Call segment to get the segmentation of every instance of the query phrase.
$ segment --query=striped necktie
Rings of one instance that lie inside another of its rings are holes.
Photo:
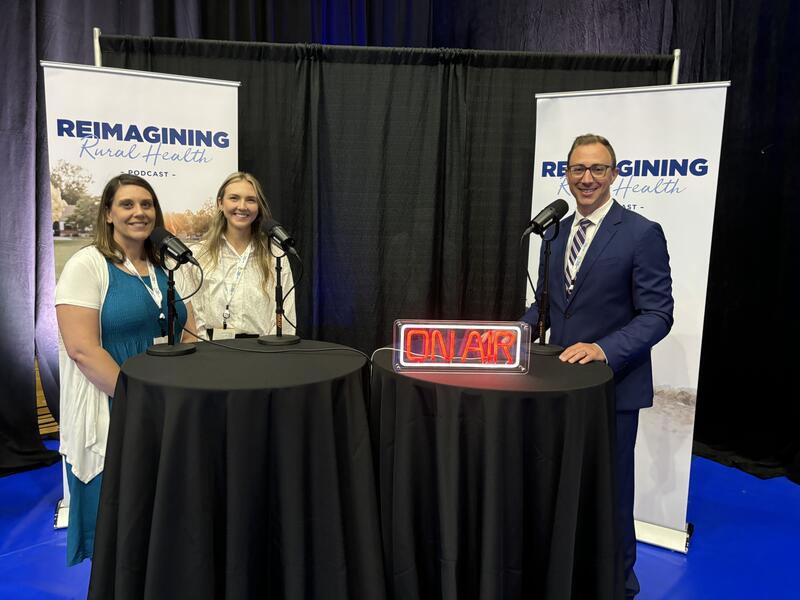
[[[571,294],[574,284],[575,278],[577,274],[576,267],[576,263],[582,249],[586,242],[586,232],[588,228],[592,223],[590,219],[584,218],[579,221],[579,226],[573,237],[567,261],[566,260],[564,274],[566,291],[567,297]]]

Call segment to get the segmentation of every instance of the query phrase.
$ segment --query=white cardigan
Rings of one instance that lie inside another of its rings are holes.
[[[88,380],[67,353],[59,330],[60,408],[60,452],[71,466],[73,474],[82,482],[87,483],[103,470],[110,417],[108,396]],[[108,267],[105,258],[93,245],[80,250],[68,260],[58,280],[55,295],[55,305],[66,304],[96,309],[100,315],[109,285]]]
[[[88,380],[72,359],[68,356],[59,330],[60,406],[60,452],[71,466],[73,474],[82,482],[87,483],[103,470],[110,419],[108,396]],[[55,305],[66,304],[98,310],[98,324],[102,341],[101,321],[100,317],[109,286],[108,264],[104,256],[92,245],[78,251],[68,260],[58,280],[55,295]],[[181,296],[185,295],[180,282],[176,280],[176,288]]]

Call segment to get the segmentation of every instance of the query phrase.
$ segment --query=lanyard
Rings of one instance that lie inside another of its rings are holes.
[[[239,256],[233,280],[229,287],[226,280],[223,280],[223,285],[225,296],[225,307],[223,313],[223,329],[227,329],[227,320],[231,317],[230,308],[230,304],[233,298],[235,292],[242,277],[253,248],[251,241],[248,245],[243,254]],[[231,250],[235,252],[230,245],[230,243],[225,240]],[[226,278],[227,279],[227,271]]]
[[[161,327],[163,332],[163,321],[165,318],[162,307],[162,293],[159,287],[154,267],[149,261],[147,261],[148,273],[151,283],[150,287],[145,283],[138,271],[130,259],[126,256],[124,265],[129,272],[137,277],[147,291],[151,298],[154,302],[159,312],[159,319],[161,322]]]

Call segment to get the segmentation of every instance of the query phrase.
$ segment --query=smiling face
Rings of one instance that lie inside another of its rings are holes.
[[[239,180],[229,183],[225,188],[222,197],[218,199],[218,205],[224,215],[228,228],[250,231],[253,223],[259,215],[259,205],[257,193],[253,185],[245,180]]]
[[[123,185],[118,188],[111,201],[110,205],[106,210],[105,222],[113,226],[113,238],[123,248],[144,243],[155,227],[157,215],[155,204],[152,194],[145,188],[135,185]]]
[[[609,150],[601,142],[576,146],[569,157],[568,167],[580,165],[586,167],[585,172],[579,177],[572,176],[568,171],[567,177],[570,190],[576,200],[577,211],[583,216],[587,216],[606,203],[610,197],[610,188],[618,173]],[[589,168],[594,165],[606,165],[611,166],[603,177],[594,176]]]

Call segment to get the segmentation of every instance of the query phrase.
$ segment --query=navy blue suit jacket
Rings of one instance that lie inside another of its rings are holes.
[[[564,282],[564,257],[574,215],[561,221],[559,234],[551,245],[550,273],[550,342],[566,347],[578,342],[596,343],[601,346],[615,375],[617,410],[634,410],[652,405],[653,389],[650,349],[668,334],[673,322],[672,283],[666,241],[661,226],[613,201],[613,205],[599,227],[583,260],[571,296],[567,297]],[[538,319],[538,303],[534,303],[521,319],[535,326]],[[537,291],[540,295],[543,285],[543,258],[542,254]]]

